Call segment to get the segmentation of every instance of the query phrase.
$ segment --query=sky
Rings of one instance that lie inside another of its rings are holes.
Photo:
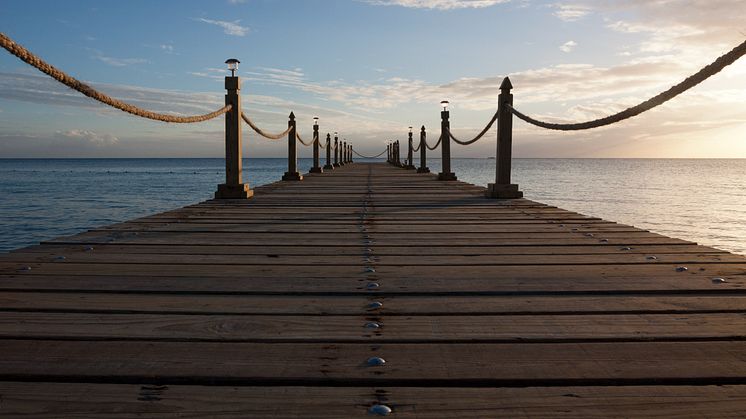
[[[515,109],[551,122],[580,122],[618,112],[670,87],[746,39],[746,0],[332,0],[90,1],[2,0],[0,30],[54,66],[112,96],[153,111],[183,115],[208,113],[223,106],[226,58],[239,58],[243,109],[263,130],[281,132],[287,125],[288,113],[295,112],[301,137],[310,138],[313,117],[318,115],[321,134],[337,131],[363,154],[378,154],[390,139],[406,140],[408,126],[425,126],[432,140],[439,136],[440,100],[449,100],[452,133],[463,140],[473,137],[488,123],[496,109],[500,83],[506,75],[512,79]],[[0,50],[0,158],[29,157],[222,157],[224,152],[224,118],[197,124],[170,124],[142,119],[94,102],[49,78],[6,52]],[[745,57],[717,75],[666,104],[630,120],[599,129],[570,133],[542,130],[514,120],[513,157],[746,158],[746,61]],[[286,143],[260,139],[244,124],[244,157],[285,157]],[[494,157],[496,138],[494,129],[473,146],[452,146],[454,157]],[[310,150],[302,146],[301,157],[310,156]]]

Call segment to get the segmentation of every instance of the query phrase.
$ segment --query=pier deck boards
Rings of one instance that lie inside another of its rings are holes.
[[[298,182],[280,182],[258,188],[251,201],[210,201],[54,240],[0,256],[0,416],[142,417],[187,416],[254,417],[366,417],[369,406],[381,402],[393,408],[392,417],[718,417],[742,416],[746,402],[746,258],[710,248],[527,200],[488,200],[483,188],[460,182],[438,182],[435,177],[382,164],[357,163]],[[384,366],[368,366],[366,360],[374,355],[386,359]]]

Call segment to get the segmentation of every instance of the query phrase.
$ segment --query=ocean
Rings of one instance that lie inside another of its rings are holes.
[[[582,213],[650,230],[659,233],[746,255],[746,159],[515,159],[513,165],[513,182],[518,183],[527,198]],[[224,159],[195,159],[0,159],[0,251],[6,251],[60,236],[78,233],[92,228],[172,209],[211,198],[218,184],[224,180]],[[245,159],[244,178],[252,187],[279,180],[286,169],[286,159]],[[480,185],[494,181],[495,160],[458,158],[452,161],[453,170],[460,180]],[[306,172],[312,166],[312,159],[299,159],[299,171]],[[431,171],[437,173],[441,167],[439,159],[427,159]]]

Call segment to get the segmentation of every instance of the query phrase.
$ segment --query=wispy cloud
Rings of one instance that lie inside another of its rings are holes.
[[[580,19],[586,16],[591,12],[591,8],[587,6],[576,4],[555,4],[556,9],[554,15],[562,20],[567,21],[575,21]]]
[[[244,36],[251,30],[247,27],[239,25],[240,20],[236,20],[232,22],[202,18],[195,18],[194,20],[218,26],[223,28],[225,34],[235,36]]]
[[[509,2],[511,0],[364,0],[365,2],[373,5],[388,6],[398,6],[410,8],[445,10],[473,8],[481,8],[488,7],[503,3]]]
[[[559,47],[559,48],[562,52],[569,53],[573,51],[577,46],[578,45],[575,41],[569,40],[571,41],[566,42]]]
[[[56,135],[64,138],[81,140],[87,143],[100,147],[117,144],[120,140],[118,138],[110,134],[100,134],[93,131],[80,129],[71,129],[73,130],[61,131],[57,131]]]
[[[141,58],[119,58],[104,56],[96,56],[97,59],[111,66],[118,67],[122,67],[131,65],[147,63],[148,60]]]

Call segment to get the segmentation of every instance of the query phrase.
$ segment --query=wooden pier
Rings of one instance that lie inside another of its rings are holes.
[[[87,417],[364,417],[391,409],[390,417],[480,418],[485,417],[739,417],[746,409],[746,258],[733,254],[524,199],[484,199],[484,188],[382,164],[354,163],[323,174],[307,174],[302,182],[280,182],[258,188],[251,200],[214,200],[52,241],[0,256],[0,416]]]

